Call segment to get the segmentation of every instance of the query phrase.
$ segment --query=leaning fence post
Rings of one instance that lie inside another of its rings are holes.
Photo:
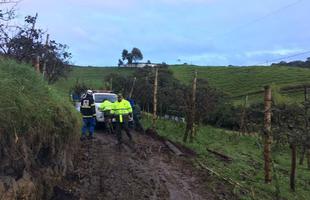
[[[197,70],[196,72],[195,70],[194,75],[192,90],[192,103],[191,101],[192,105],[191,116],[192,120],[191,123],[192,121],[191,127],[190,142],[193,142],[193,138],[195,133],[195,123],[196,107],[196,98],[197,82]]]
[[[156,127],[157,113],[157,95],[158,79],[158,68],[156,68],[155,73],[154,89],[153,94],[153,118],[152,127],[155,131]]]
[[[47,61],[46,57],[47,57],[46,53],[47,54],[49,42],[49,34],[47,34],[46,38],[45,51],[45,55],[43,56],[45,56],[43,68],[43,73],[42,71],[43,75],[43,79],[45,79],[46,74],[47,70],[46,67]]]
[[[133,93],[134,87],[135,87],[136,77],[134,77],[133,83],[130,91],[129,98],[131,98]]]
[[[40,72],[40,56],[37,56],[35,62],[35,69],[39,74]]]
[[[291,144],[290,146],[291,150],[291,166],[290,181],[290,187],[292,191],[295,191],[295,182],[296,176],[295,178],[296,174],[296,146],[295,144]]]
[[[248,99],[248,95],[246,95],[244,101],[243,108],[242,106],[242,111],[240,119],[240,129],[239,131],[243,134],[245,134],[247,130],[246,129],[245,119],[246,115],[246,110]]]
[[[310,171],[310,149],[308,149],[306,150],[307,162],[307,167]]]
[[[110,91],[113,91],[113,78],[111,76],[110,81]]]
[[[264,108],[264,159],[265,165],[264,163],[265,179],[265,183],[271,183],[272,179],[271,172],[271,161],[272,163],[271,156],[271,146],[272,142],[271,127],[271,108],[272,100],[271,87],[269,86],[265,86],[264,105],[265,105]]]
[[[308,131],[308,125],[309,127],[308,118],[308,110],[309,106],[308,103],[309,105],[308,96],[308,90],[307,86],[304,86],[304,111],[305,127],[305,131]],[[304,159],[306,152],[307,148],[305,144],[304,146],[303,144],[302,149],[299,162],[300,165],[303,165]]]

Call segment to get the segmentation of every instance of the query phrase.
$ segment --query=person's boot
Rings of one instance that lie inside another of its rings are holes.
[[[82,141],[86,140],[86,136],[84,135],[83,134],[80,138],[80,141]]]
[[[92,134],[91,133],[88,137],[89,140],[95,139],[95,136]]]
[[[129,139],[129,143],[130,145],[134,145],[135,142],[131,133],[127,133],[127,135]]]

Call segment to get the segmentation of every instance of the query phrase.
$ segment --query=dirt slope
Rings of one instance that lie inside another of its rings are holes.
[[[183,200],[224,199],[237,199],[233,195],[230,188],[204,172],[194,169],[189,159],[184,157],[180,158],[171,153],[164,143],[145,135],[135,134],[134,143],[128,141],[120,146],[116,146],[116,140],[114,135],[107,135],[100,132],[95,140],[81,142],[81,147],[75,163],[76,172],[65,181],[56,189],[54,199],[115,199],[132,200],[147,199],[162,200],[166,199]]]

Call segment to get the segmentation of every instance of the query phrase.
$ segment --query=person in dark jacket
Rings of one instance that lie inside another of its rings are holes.
[[[89,139],[93,139],[94,137],[94,131],[96,123],[96,118],[95,120],[96,114],[95,105],[93,97],[93,93],[91,90],[87,90],[86,94],[83,95],[81,101],[80,111],[83,117],[83,121],[82,134],[81,140],[87,139],[86,138],[86,132],[89,131],[89,135],[88,137]]]
[[[131,129],[135,128],[134,127],[134,120],[131,118],[128,122],[128,127]],[[130,97],[126,98],[126,99],[130,104],[132,108],[133,108],[133,107],[135,103],[134,99],[133,99]]]
[[[133,106],[133,114],[134,126],[136,131],[139,131],[144,133],[144,129],[141,123],[140,124],[141,116],[141,109],[140,107],[136,102]]]

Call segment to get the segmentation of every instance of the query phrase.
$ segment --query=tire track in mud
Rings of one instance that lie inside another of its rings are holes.
[[[164,200],[168,199],[175,200],[193,200],[216,199],[234,199],[226,187],[219,189],[218,195],[214,192],[214,188],[207,185],[213,181],[209,175],[202,177],[193,167],[188,158],[177,157],[169,151],[163,142],[155,140],[147,135],[134,134],[134,142],[125,141],[123,145],[116,145],[116,140],[114,135],[107,135],[103,133],[98,133],[96,139],[81,142],[81,147],[76,158],[75,168],[78,179],[77,181],[69,181],[62,187],[72,192],[72,199],[106,199],[135,200],[145,199],[158,200]]]

